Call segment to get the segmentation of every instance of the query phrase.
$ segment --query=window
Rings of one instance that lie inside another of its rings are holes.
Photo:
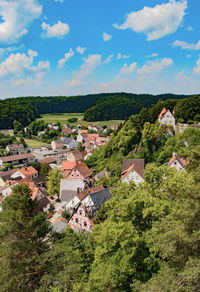
[[[87,227],[87,223],[85,222],[84,221],[84,226]]]
[[[80,209],[79,214],[82,215],[82,210],[81,211]]]
[[[75,222],[78,223],[78,218],[77,219],[76,217]]]

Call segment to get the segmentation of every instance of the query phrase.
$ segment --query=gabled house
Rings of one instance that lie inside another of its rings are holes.
[[[36,178],[38,175],[38,171],[31,166],[28,166],[28,167],[17,170],[17,171],[10,176],[14,179],[18,177],[25,178]]]
[[[104,190],[104,187],[100,185],[101,186],[98,186],[90,188],[85,189],[85,190],[78,193],[69,201],[67,203],[65,206],[66,209],[71,210],[72,210],[77,207],[78,204],[91,194],[99,191]],[[89,201],[91,200],[86,200],[86,204]],[[93,207],[93,204],[92,205]]]
[[[67,155],[67,160],[72,162],[73,161],[82,161],[84,159],[85,153],[83,152],[78,151],[80,150],[73,150],[75,151],[68,152]]]
[[[53,140],[51,143],[51,147],[53,151],[57,150],[61,150],[63,147],[63,141],[59,140]]]
[[[68,224],[73,230],[78,231],[82,231],[87,233],[91,232],[91,230],[94,226],[94,224],[90,218],[89,217],[87,213],[86,209],[82,203],[80,202],[77,207],[74,211],[72,215],[68,221]]]
[[[67,176],[67,179],[71,180],[75,180],[86,181],[90,184],[90,183],[92,176],[93,173],[84,162],[80,162],[73,168]]]
[[[140,183],[144,182],[144,179],[143,172],[137,165],[133,163],[130,167],[123,172],[122,173],[121,179],[120,179],[123,184],[123,182],[130,183],[128,182],[133,181],[137,186]]]
[[[66,135],[67,136],[72,134],[73,133],[71,129],[70,128],[64,129],[66,128],[62,129],[62,134]]]
[[[6,149],[6,153],[8,154],[11,153],[12,155],[16,155],[22,153],[24,153],[24,145],[22,144],[14,144],[12,145],[7,145],[5,149]]]
[[[143,172],[144,172],[144,163],[145,163],[144,159],[123,159],[122,166],[122,173],[130,167],[133,163]]]
[[[175,153],[173,153],[173,157],[170,160],[167,165],[169,167],[173,167],[177,169],[178,171],[183,170],[184,170],[187,164],[187,162],[177,154]]]
[[[170,125],[174,127],[172,128],[175,128],[176,122],[174,115],[171,113],[169,109],[167,109],[164,107],[158,117],[158,121],[162,124],[166,125]]]
[[[18,169],[10,169],[12,170],[4,171],[0,171],[0,188],[3,188],[5,185],[6,181],[10,180],[11,179],[11,175],[15,173]]]
[[[59,139],[63,142],[63,146],[67,148],[68,149],[74,149],[72,150],[76,149],[76,148],[78,144],[75,140],[76,139],[74,139],[70,137],[62,137]]]
[[[61,170],[65,177],[67,177],[70,172],[77,164],[77,162],[75,161],[72,162],[64,160],[63,162],[62,160],[62,166]]]

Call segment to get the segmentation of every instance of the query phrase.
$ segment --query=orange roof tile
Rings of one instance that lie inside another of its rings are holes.
[[[75,167],[81,174],[84,178],[86,178],[92,175],[93,172],[91,171],[87,165],[83,162],[80,163]]]
[[[105,188],[101,185],[94,187],[86,190],[78,194],[77,197],[82,201],[88,194],[96,192],[104,189]]]
[[[34,174],[38,174],[38,171],[31,166],[28,166],[28,167],[20,169],[19,172],[21,172],[24,176],[28,177],[34,175]]]
[[[168,110],[164,107],[158,117],[160,118],[164,117],[163,116],[167,111]]]
[[[141,178],[142,177],[144,179],[143,171],[139,168],[133,163],[128,169],[123,172],[122,171],[122,176],[120,180],[121,180],[132,170],[133,170],[139,174]]]
[[[63,171],[68,170],[72,170],[77,164],[77,162],[75,161],[72,162],[68,161],[62,161],[62,169],[61,170]]]

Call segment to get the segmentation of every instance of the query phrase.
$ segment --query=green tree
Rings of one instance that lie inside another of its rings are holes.
[[[24,127],[23,126],[21,123],[16,120],[14,120],[13,125],[14,130],[14,134],[16,134],[22,132],[23,132]]]
[[[10,169],[13,169],[13,167],[12,163],[5,163],[2,168],[3,171],[6,171]]]
[[[48,164],[44,163],[44,165],[43,163],[40,170],[40,174],[42,175],[46,175],[44,176],[48,175],[49,171],[49,169]]]
[[[76,149],[80,151],[81,152],[85,150],[85,146],[83,146],[81,142],[79,142]]]
[[[57,195],[55,196],[59,197],[60,187],[60,181],[62,177],[63,179],[63,176],[59,169],[57,168],[55,168],[50,171],[49,170],[48,177],[47,185],[48,187],[48,193],[51,195]]]
[[[48,240],[47,240],[50,229],[44,214],[40,213],[34,215],[34,211],[37,205],[37,203],[31,199],[31,191],[25,183],[21,185],[18,185],[13,188],[13,195],[5,199],[2,203],[3,210],[0,214],[0,271],[1,269],[0,278],[0,283],[1,291],[10,291],[23,292],[32,291],[39,287],[39,282],[45,271],[45,266],[42,260],[42,256],[49,248]]]

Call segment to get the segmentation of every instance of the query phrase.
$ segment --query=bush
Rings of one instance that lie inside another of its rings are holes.
[[[72,123],[74,123],[78,121],[78,119],[76,118],[69,118],[67,121],[67,122]]]

